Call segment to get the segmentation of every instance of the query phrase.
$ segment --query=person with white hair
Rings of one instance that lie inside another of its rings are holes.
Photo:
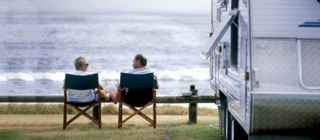
[[[98,94],[100,99],[104,101],[114,101],[116,100],[112,98],[111,93],[110,93],[107,91],[99,84],[99,86],[96,91],[90,90],[84,90],[80,91],[76,90],[69,90],[68,93],[69,94],[68,99],[69,101],[86,102],[94,100],[97,100],[97,98],[95,94]],[[75,75],[88,75],[93,73],[88,72],[89,63],[85,57],[79,56],[81,57],[77,57],[74,62],[75,70],[72,74]]]

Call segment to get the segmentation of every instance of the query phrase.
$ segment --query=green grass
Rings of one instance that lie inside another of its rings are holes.
[[[0,105],[0,114],[62,114],[63,110],[63,105],[61,104],[5,104],[7,105],[4,104]],[[188,113],[188,109],[184,107],[180,106],[167,105],[157,106],[157,114],[162,115],[185,115]],[[103,106],[102,111],[103,114],[117,114],[118,110],[117,111],[118,107],[116,105],[112,105],[108,104],[110,105]],[[205,108],[199,108],[198,110],[198,114],[201,115],[217,115],[217,114],[216,110]],[[152,110],[151,108],[147,108],[144,112],[148,114],[152,114]],[[71,107],[67,109],[69,113],[75,113],[75,112]],[[128,114],[131,112],[127,109],[124,109],[124,114]]]
[[[17,130],[2,130],[1,129],[0,134],[1,139],[6,140],[16,140],[23,139],[22,132],[23,131]]]
[[[188,109],[182,106],[164,105],[158,106],[157,111],[158,124],[156,129],[149,127],[147,123],[138,117],[135,117],[124,125],[123,129],[117,129],[117,106],[110,104],[103,106],[103,119],[102,117],[103,126],[102,130],[97,129],[90,121],[83,117],[80,118],[63,132],[62,127],[62,114],[63,108],[62,104],[0,104],[0,139],[3,140],[99,140],[103,139],[108,140],[172,140],[217,140],[221,139],[219,131],[217,127],[217,114],[216,110],[204,108],[198,109],[198,124],[194,125],[187,125],[188,118],[187,114]],[[147,108],[144,112],[150,115],[152,112],[151,108]],[[125,108],[124,114],[128,114],[132,112]],[[75,111],[70,108],[68,112],[74,115]]]
[[[148,126],[147,123],[138,117],[135,117],[131,120],[121,129],[116,128],[117,115],[103,115],[103,128],[100,130],[86,119],[82,117],[64,131],[61,129],[62,125],[62,115],[0,115],[0,139],[3,140],[102,140],[100,139],[109,140],[181,140],[220,140],[220,131],[217,127],[217,116],[199,116],[199,122],[195,125],[187,125],[187,116],[183,115],[158,115],[158,126],[156,130]]]

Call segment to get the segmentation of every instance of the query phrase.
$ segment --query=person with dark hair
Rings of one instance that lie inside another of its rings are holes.
[[[133,68],[146,67],[147,65],[147,60],[142,54],[138,54],[134,57],[133,64]]]
[[[128,72],[129,73],[137,74],[142,73],[140,74],[149,73],[151,72],[146,68],[147,64],[147,60],[142,54],[138,54],[134,57],[132,67],[133,65],[133,69]]]
[[[145,58],[142,54],[138,54],[134,57],[133,62],[133,69],[129,70],[127,73],[134,74],[143,74],[154,73],[148,69],[147,66],[147,61],[146,56]],[[154,78],[155,80],[156,88],[158,88],[158,83],[156,75]]]
[[[143,74],[154,73],[148,69],[147,66],[147,62],[148,62],[146,57],[141,54],[137,54],[134,58],[132,62],[132,67],[134,68],[128,71],[126,71],[126,73],[133,74]],[[120,93],[125,89],[122,89],[118,84],[117,91],[114,92],[116,93],[111,94],[112,98],[115,99],[117,100],[115,101],[119,101],[119,97]],[[154,78],[155,82],[155,88],[158,89],[159,87],[156,75]]]

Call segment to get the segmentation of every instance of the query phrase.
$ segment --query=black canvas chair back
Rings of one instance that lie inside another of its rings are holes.
[[[121,73],[121,76],[120,85],[125,90],[121,92],[119,104],[118,119],[118,128],[122,128],[123,124],[129,120],[131,118],[136,115],[139,115],[153,126],[153,128],[156,128],[156,92],[157,84],[153,73],[145,74],[135,74]],[[125,119],[121,118],[123,117],[123,105],[124,105],[130,108],[134,113],[128,116]],[[151,106],[153,107],[153,119],[148,116],[142,112],[146,107]]]
[[[80,116],[83,115],[92,121],[100,128],[101,128],[101,101],[97,100],[95,100],[88,102],[83,102],[67,101],[67,96],[68,89],[81,90],[87,90],[91,89],[94,90],[99,87],[99,83],[98,74],[84,75],[77,75],[67,74],[65,75],[64,88],[64,102],[63,123],[63,129],[64,129]],[[68,120],[67,116],[68,114],[67,109],[68,111],[68,105],[70,105],[79,112],[79,113],[74,116],[70,119]],[[91,116],[87,113],[92,107],[93,115]]]
[[[120,87],[125,88],[125,92],[123,95],[123,101],[128,104],[135,107],[140,107],[145,105],[150,102],[153,98],[153,89],[155,88],[154,83],[155,85],[154,75],[153,73],[145,74],[138,74],[140,75],[135,74],[121,73]]]
[[[98,74],[84,75],[78,75],[66,74],[65,77],[65,88],[68,89],[83,90],[92,89],[96,89],[98,87],[99,83],[98,84],[99,79],[98,78]]]

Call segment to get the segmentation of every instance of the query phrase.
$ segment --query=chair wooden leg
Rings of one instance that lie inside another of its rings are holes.
[[[102,127],[101,114],[101,103],[97,103],[99,104],[93,104],[88,106],[84,109],[82,109],[78,106],[74,106],[74,107],[79,113],[74,116],[69,120],[67,120],[67,104],[64,104],[63,119],[63,130],[65,130],[67,126],[73,122],[75,120],[82,115],[83,115],[92,121],[100,128]],[[93,116],[91,116],[86,112],[91,108],[93,108]]]
[[[156,110],[156,104],[154,101],[153,106],[153,128],[156,128],[157,123]]]
[[[91,107],[92,106],[88,106],[88,107],[83,110],[82,110],[78,107],[76,107],[74,108],[80,112],[74,116],[69,120],[66,122],[66,126],[70,124],[75,120],[82,115],[85,115],[85,112],[89,110]]]
[[[140,112],[146,107],[148,106],[141,107],[140,109],[137,109],[129,105],[127,105],[128,107],[134,111],[134,113],[122,120],[122,124],[123,124],[131,118],[138,114],[138,115],[143,113]],[[149,120],[151,119],[147,119],[145,120]],[[144,117],[143,115],[142,117]]]
[[[93,117],[98,123],[98,127],[101,128],[101,103],[99,103],[94,106],[92,111]]]
[[[153,105],[153,103],[149,103],[144,106],[138,109],[132,106],[129,105],[125,105],[127,106],[132,110],[135,112],[121,122],[124,123],[134,116],[137,115],[139,115],[140,116],[148,122],[151,124],[149,125],[155,127],[154,123],[156,122],[145,114],[141,112],[143,111],[142,110],[151,105]]]
[[[122,117],[123,113],[122,106],[122,101],[119,102],[118,115],[118,128],[122,128]]]
[[[137,108],[128,104],[124,102],[123,103],[123,99],[121,95],[120,96],[119,106],[118,111],[118,128],[122,128],[122,126],[123,124],[134,116],[136,115],[140,116],[149,123],[155,130],[157,123],[157,118],[156,113],[157,115],[156,106],[156,92],[154,89],[153,94],[153,100],[148,103],[145,105],[141,107],[137,107]],[[142,112],[142,110],[151,105],[152,105],[153,107],[153,119]],[[128,116],[123,119],[123,105],[127,106],[128,107],[135,112],[132,114]]]
[[[99,118],[99,105],[97,104],[96,106],[95,104],[92,110],[92,114],[93,116],[97,121]]]
[[[64,103],[64,107],[63,111],[64,109],[63,114],[63,130],[65,130],[67,126],[66,122],[67,124],[67,105],[68,104]]]
[[[137,114],[147,121],[148,122],[149,122],[152,127],[154,122],[154,121],[145,114],[138,110],[134,110],[136,113]]]
[[[156,128],[157,122],[157,118],[156,114],[157,115],[156,111],[157,107],[156,109],[157,105],[156,107],[157,100],[156,95],[156,90],[153,90],[153,128]]]
[[[130,109],[134,111],[134,112],[131,116],[127,117],[128,118],[124,120],[127,120],[134,116],[134,115],[138,115],[145,119],[147,121],[152,125],[153,124],[153,120],[146,115],[147,114],[142,113],[142,109],[143,110],[147,107],[151,105],[149,104],[148,104],[144,106],[139,109],[136,108],[132,106],[128,105],[127,105]]]
[[[102,127],[102,111],[101,113],[102,109],[101,111],[102,106],[101,105],[101,101],[99,104],[99,111],[98,109],[99,113],[99,120],[98,118],[99,126],[100,130]]]
[[[99,105],[97,104],[93,104],[95,105],[88,106],[86,109],[82,110],[81,108],[77,107],[74,108],[78,111],[80,112],[75,116],[75,117],[71,119],[72,121],[76,119],[78,117],[82,115],[83,115],[94,123],[100,128],[99,116],[97,116],[98,118],[93,117],[95,116],[90,116],[86,111],[92,107],[96,107],[99,108]],[[98,115],[100,111],[97,109],[98,112],[97,113]]]

